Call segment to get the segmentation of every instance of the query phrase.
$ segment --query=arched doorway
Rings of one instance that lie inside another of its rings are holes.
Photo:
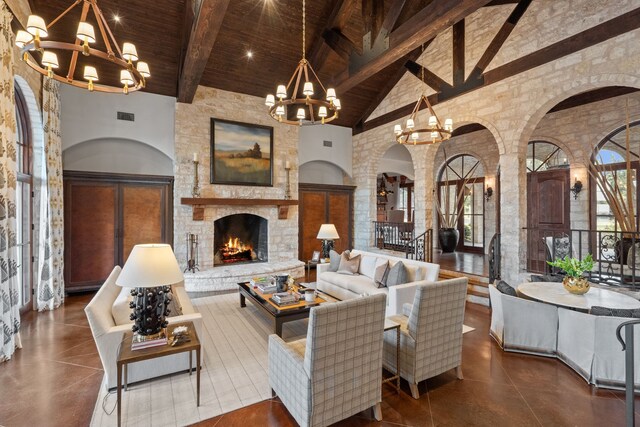
[[[438,200],[440,208],[439,223],[439,228],[456,228],[460,234],[456,250],[462,252],[472,252],[483,253],[485,244],[484,204],[485,200],[485,172],[482,163],[474,156],[467,154],[463,154],[450,158],[439,173],[438,182]]]
[[[559,147],[551,142],[540,140],[535,140],[528,143],[526,160],[527,176],[527,226],[530,230],[529,249],[529,261],[534,269],[544,271],[546,267],[546,261],[549,257],[548,250],[545,245],[540,244],[540,239],[544,240],[548,236],[555,236],[554,240],[570,233],[570,175],[568,158],[565,152]]]

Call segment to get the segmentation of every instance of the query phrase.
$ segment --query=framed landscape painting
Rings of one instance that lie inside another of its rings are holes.
[[[218,184],[260,186],[272,186],[273,154],[273,127],[256,125],[211,118],[211,184]]]

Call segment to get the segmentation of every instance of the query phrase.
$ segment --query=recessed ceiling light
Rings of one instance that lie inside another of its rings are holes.
[[[120,17],[119,15],[115,14],[113,17],[114,21],[117,23],[119,23],[121,18]]]
[[[250,60],[253,56],[252,50],[251,52],[250,50],[246,52],[246,55]]]

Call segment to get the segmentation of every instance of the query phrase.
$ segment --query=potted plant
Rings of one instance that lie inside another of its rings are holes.
[[[557,259],[554,261],[546,261],[550,265],[562,269],[566,274],[566,275],[562,282],[565,289],[572,294],[581,295],[589,291],[590,285],[586,278],[582,277],[583,273],[586,271],[592,271],[594,264],[592,256],[590,253],[582,260],[566,256],[562,259]]]
[[[444,186],[445,190],[441,201],[438,194],[434,194],[435,203],[439,221],[438,239],[443,253],[447,253],[454,252],[459,239],[459,233],[457,226],[460,218],[464,211],[464,203],[471,193],[470,189],[467,185],[472,178],[475,171],[479,164],[479,161],[468,171],[462,179],[462,185],[458,188],[454,198],[450,193],[448,186]],[[449,182],[448,172],[450,159],[447,158],[446,151],[444,151],[445,161],[444,178],[444,182]]]

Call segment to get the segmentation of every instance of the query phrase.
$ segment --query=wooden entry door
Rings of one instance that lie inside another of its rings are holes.
[[[569,233],[570,227],[570,176],[568,168],[538,172],[530,172],[527,176],[527,226],[531,229],[528,236],[528,256],[529,268],[535,271],[544,271],[546,266],[546,246],[543,240],[543,233],[549,236],[550,232]]]
[[[313,184],[299,184],[299,259],[303,261],[310,260],[314,251],[319,251],[321,247],[320,242],[316,237],[322,223],[330,223],[335,225],[340,238],[334,242],[334,249],[339,252],[353,248],[353,193],[355,186],[344,186]]]
[[[65,248],[65,288],[67,292],[91,290],[99,288],[112,270],[115,265],[123,266],[134,245],[141,243],[173,243],[173,177],[143,176],[64,171]]]

